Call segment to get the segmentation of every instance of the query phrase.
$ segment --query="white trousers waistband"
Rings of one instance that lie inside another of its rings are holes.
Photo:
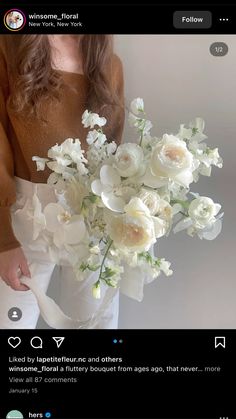
[[[32,198],[32,197],[36,192],[37,194],[39,199],[42,204],[45,204],[51,202],[56,202],[56,198],[55,194],[54,189],[53,187],[45,183],[36,183],[23,179],[19,177],[15,176],[16,191],[20,194],[27,198]]]

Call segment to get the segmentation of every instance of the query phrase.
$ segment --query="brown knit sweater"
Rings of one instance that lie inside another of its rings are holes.
[[[11,89],[8,71],[6,50],[4,44],[4,36],[0,36],[0,43],[0,252],[6,251],[21,246],[15,237],[11,222],[10,207],[16,200],[16,194],[14,176],[38,183],[46,183],[50,170],[37,171],[35,162],[31,161],[33,156],[47,157],[47,150],[57,143],[61,143],[67,138],[80,138],[82,145],[86,149],[85,141],[87,133],[81,122],[81,117],[86,108],[85,104],[89,83],[85,76],[75,73],[66,72],[58,70],[63,79],[61,100],[51,104],[43,103],[43,110],[49,122],[45,124],[35,117],[30,117],[26,114],[16,115],[10,108],[8,99]],[[117,106],[112,114],[108,128],[104,130],[110,140],[121,141],[124,121],[124,113],[121,107]],[[120,59],[115,54],[112,63],[112,74],[115,91],[123,102],[123,73]]]

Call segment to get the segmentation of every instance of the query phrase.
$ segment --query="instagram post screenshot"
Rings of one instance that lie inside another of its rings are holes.
[[[4,2],[0,4],[0,381],[0,418],[102,419],[236,419],[235,389],[236,317],[236,280],[235,273],[236,225],[235,221],[236,89],[236,6],[232,4],[104,4]]]

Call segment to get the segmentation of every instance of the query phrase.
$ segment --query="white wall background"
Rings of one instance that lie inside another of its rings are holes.
[[[193,188],[203,194],[211,196],[215,201],[223,204],[225,215],[222,234],[214,241],[202,241],[196,238],[189,238],[185,233],[173,234],[166,239],[161,239],[157,251],[159,255],[165,257],[172,262],[174,274],[171,278],[162,277],[146,287],[142,304],[121,296],[120,317],[120,328],[236,328],[236,277],[235,272],[236,250],[236,195],[235,190],[236,170],[235,166],[236,148],[236,36],[187,35],[183,36],[157,35],[120,35],[115,38],[116,50],[124,64],[126,98],[127,104],[137,96],[144,97],[147,113],[154,125],[153,131],[159,135],[166,132],[176,132],[180,123],[189,121],[196,116],[202,116],[206,122],[206,130],[210,145],[219,147],[224,163],[223,169],[214,168],[212,178],[203,177]],[[210,44],[217,41],[227,42],[229,53],[224,57],[213,57],[209,51]],[[134,132],[126,126],[125,140],[130,141]]]
[[[157,249],[157,254],[171,261],[174,272],[174,276],[167,278],[163,276],[145,288],[144,302],[138,303],[121,295],[120,314],[120,328],[236,328],[236,277],[235,273],[236,251],[236,195],[235,191],[236,125],[236,36],[200,36],[120,35],[115,37],[116,51],[123,61],[125,80],[126,102],[138,96],[144,97],[147,113],[154,124],[153,132],[160,135],[166,132],[176,133],[181,122],[187,122],[198,116],[202,116],[206,122],[206,132],[209,138],[209,145],[218,146],[224,161],[223,169],[214,168],[212,178],[202,177],[199,183],[193,186],[194,190],[211,197],[217,202],[221,202],[224,208],[225,214],[222,234],[214,241],[202,241],[196,238],[189,238],[185,233],[173,234],[166,239],[161,239]],[[229,51],[225,57],[213,57],[209,52],[210,45],[218,40],[228,43]],[[125,128],[125,141],[130,141],[135,139],[130,128]],[[56,282],[54,279],[48,292],[55,297]],[[38,327],[44,327],[41,320]]]

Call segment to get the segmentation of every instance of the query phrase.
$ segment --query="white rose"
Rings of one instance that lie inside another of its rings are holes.
[[[158,212],[159,208],[159,204],[160,198],[158,194],[154,191],[150,190],[142,189],[138,196],[142,201],[148,208],[150,212],[151,215],[155,215]]]
[[[188,211],[190,217],[193,222],[194,226],[199,229],[202,229],[209,225],[213,224],[216,220],[215,216],[217,215],[220,210],[221,206],[220,204],[215,204],[211,198],[207,197],[200,197],[193,200],[190,205]]]
[[[142,201],[148,208],[150,212],[151,215],[155,215],[167,221],[170,221],[172,217],[172,208],[170,204],[165,200],[160,197],[159,194],[152,190],[150,190],[142,189],[138,196]]]
[[[179,183],[185,187],[189,187],[189,184],[193,181],[193,177],[192,173],[193,169],[193,156],[188,150],[185,142],[174,136],[165,134],[160,142],[156,146],[152,151],[151,160],[151,171],[153,175],[163,178],[167,177]]]
[[[155,228],[153,220],[148,209],[139,198],[134,198],[124,207],[125,213],[119,216],[111,216],[108,220],[108,232],[116,247],[124,250],[124,248],[134,251],[146,251],[156,242],[155,233]]]
[[[127,143],[119,146],[117,149],[115,156],[115,166],[120,176],[126,177],[130,177],[138,174],[143,167],[144,163],[144,157],[142,148],[139,145],[131,143]]]
[[[131,103],[130,107],[132,112],[136,115],[140,114],[138,113],[143,113],[144,111],[144,102],[142,98],[138,98],[134,99]]]

